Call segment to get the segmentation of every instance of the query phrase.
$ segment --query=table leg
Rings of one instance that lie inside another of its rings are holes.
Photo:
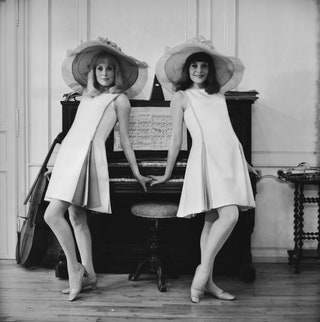
[[[289,259],[289,263],[290,265],[295,264],[297,255],[298,245],[298,237],[299,217],[299,185],[295,183],[294,200],[294,245],[294,249],[292,250],[288,250]]]
[[[318,207],[318,237],[317,235],[318,241],[318,246],[317,251],[319,259],[320,257],[320,185],[319,183],[318,192],[318,201],[317,199]]]

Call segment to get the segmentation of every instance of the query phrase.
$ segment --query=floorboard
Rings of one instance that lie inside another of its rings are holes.
[[[251,322],[274,321],[292,321],[301,322],[320,321],[320,262],[303,263],[300,274],[293,274],[293,267],[284,263],[278,264],[255,264],[256,272],[256,281],[252,283],[246,283],[235,277],[217,276],[216,281],[218,285],[236,295],[237,299],[233,302],[221,301],[211,297],[206,297],[198,304],[191,303],[189,296],[189,290],[192,276],[186,275],[181,276],[177,279],[167,279],[167,292],[163,293],[158,291],[155,280],[153,276],[146,276],[138,281],[129,281],[127,275],[119,274],[107,274],[99,275],[98,290],[83,292],[80,298],[73,302],[67,302],[67,295],[62,295],[61,290],[67,286],[67,281],[58,279],[54,275],[54,270],[45,268],[27,269],[17,265],[13,260],[0,260],[0,321],[5,322],[14,321],[69,322],[138,321],[247,321]]]

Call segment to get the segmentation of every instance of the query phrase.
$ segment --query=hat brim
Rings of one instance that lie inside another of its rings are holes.
[[[90,69],[90,64],[94,56],[100,53],[106,53],[113,56],[119,63],[123,78],[123,89],[129,97],[133,97],[139,94],[145,85],[147,80],[147,64],[125,54],[121,51],[110,46],[99,40],[85,42],[68,53],[62,65],[62,76],[67,85],[75,92],[82,94],[87,84],[87,76]]]
[[[182,69],[186,60],[191,54],[199,52],[207,53],[212,58],[216,73],[216,77],[221,87],[219,91],[224,92],[233,89],[239,84],[243,76],[244,70],[244,66],[238,58],[225,56],[212,49],[200,44],[194,44],[184,43],[186,44],[179,45],[171,49],[168,49],[163,56],[161,56],[156,65],[155,71],[158,80],[163,87],[173,94],[174,91],[173,86],[181,77]]]

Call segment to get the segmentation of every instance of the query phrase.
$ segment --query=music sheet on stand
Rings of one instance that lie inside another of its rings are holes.
[[[168,150],[170,142],[172,130],[172,124],[170,111],[170,107],[135,107],[131,109],[129,124],[129,135],[132,146],[134,150]],[[117,123],[114,129],[114,151],[123,151],[120,142],[119,124]],[[183,134],[183,140],[181,150],[187,150],[187,133],[184,125]]]

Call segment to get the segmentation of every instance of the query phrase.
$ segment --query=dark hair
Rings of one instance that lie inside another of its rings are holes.
[[[181,90],[183,91],[191,87],[193,83],[190,78],[189,71],[190,65],[195,62],[199,62],[199,61],[208,63],[209,71],[207,78],[203,84],[203,87],[208,94],[212,94],[220,92],[220,85],[216,78],[216,73],[212,57],[208,54],[203,52],[199,52],[190,55],[186,60],[183,66],[182,70],[181,77],[174,85],[175,92]]]

